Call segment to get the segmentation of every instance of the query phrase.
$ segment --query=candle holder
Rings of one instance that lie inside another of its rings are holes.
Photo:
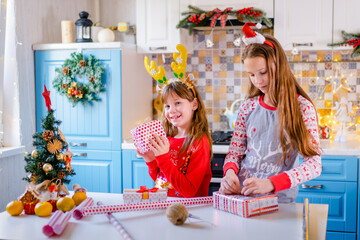
[[[87,12],[83,11],[79,13],[80,19],[79,19],[75,22],[76,38],[76,42],[92,42],[91,33],[91,27],[93,24],[91,20],[89,19],[87,19],[89,15]]]

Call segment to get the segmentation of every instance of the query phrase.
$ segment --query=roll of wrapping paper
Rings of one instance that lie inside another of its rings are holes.
[[[213,196],[207,197],[191,198],[187,198],[176,200],[165,201],[155,202],[144,203],[128,204],[119,205],[99,206],[95,206],[85,207],[83,210],[83,216],[104,214],[120,212],[137,211],[151,210],[160,209],[165,209],[169,206],[174,203],[180,203],[186,206],[197,205],[213,205]]]
[[[64,214],[61,210],[56,210],[58,211],[54,212],[49,221],[48,224],[44,225],[42,230],[44,234],[48,237],[55,235],[54,229],[54,225],[61,219]]]
[[[72,212],[66,212],[54,225],[53,229],[54,233],[58,235],[62,234],[62,233],[66,227],[72,215]]]
[[[123,239],[128,240],[133,240],[133,239],[130,235],[118,220],[110,213],[106,214],[106,215],[109,221],[115,228],[120,234],[121,235]],[[103,205],[101,201],[100,201],[96,203],[98,206],[102,206]]]
[[[81,204],[76,207],[73,212],[73,217],[78,220],[80,220],[83,216],[83,209],[86,207],[92,206],[94,203],[94,202],[93,198],[89,197],[87,198],[82,202],[81,203]]]

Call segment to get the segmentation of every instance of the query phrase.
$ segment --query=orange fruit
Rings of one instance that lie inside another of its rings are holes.
[[[41,217],[46,217],[51,215],[53,208],[52,204],[48,202],[40,202],[36,204],[35,207],[34,212],[35,210],[35,214]]]
[[[19,201],[12,201],[8,203],[6,207],[6,211],[11,215],[13,216],[17,216],[21,214],[24,208],[23,203]]]
[[[87,198],[87,195],[83,192],[76,192],[72,197],[72,198],[77,206]]]
[[[75,204],[74,200],[71,198],[67,197],[63,197],[59,199],[58,199],[56,203],[56,205],[57,209],[58,209],[64,212],[72,210]]]

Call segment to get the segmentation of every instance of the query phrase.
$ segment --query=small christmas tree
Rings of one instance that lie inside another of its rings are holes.
[[[45,99],[45,103],[48,110],[47,116],[41,120],[42,122],[41,126],[44,131],[35,133],[33,136],[33,145],[37,148],[25,157],[26,164],[25,171],[32,174],[29,176],[22,179],[37,185],[40,190],[53,192],[55,190],[59,194],[61,190],[68,194],[67,187],[63,184],[71,182],[67,177],[75,174],[71,167],[71,160],[72,156],[65,138],[59,128],[61,121],[55,119],[54,114],[54,110],[51,109],[50,93],[44,84],[44,91],[43,95]],[[54,187],[58,188],[54,189]]]

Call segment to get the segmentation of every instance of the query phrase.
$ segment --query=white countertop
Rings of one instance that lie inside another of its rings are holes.
[[[86,43],[55,43],[35,44],[33,46],[33,50],[39,51],[42,50],[58,50],[73,49],[77,50],[82,49],[122,49],[126,48],[127,49],[136,49],[136,45],[134,44],[123,42],[90,42]]]
[[[338,142],[327,140],[321,140],[322,155],[326,155],[347,156],[360,156],[360,140],[354,139],[350,139],[349,141],[345,142]],[[229,146],[227,145],[213,145],[213,152],[216,153],[220,153],[227,154]],[[127,150],[136,150],[136,148],[133,143],[123,143],[122,145],[122,149]]]
[[[279,204],[279,211],[246,218],[214,209],[212,206],[189,208],[189,212],[209,222],[215,224],[215,228],[203,221],[195,220],[187,220],[182,226],[176,226],[169,222],[165,215],[165,210],[154,210],[148,211],[115,213],[114,215],[134,239],[169,239],[173,240],[180,239],[204,239],[208,240],[215,239],[240,239],[252,239],[283,240],[293,239],[291,240],[303,239],[303,223],[302,214],[303,204]],[[71,219],[61,236],[53,238],[56,239],[121,239],[120,235],[108,221],[105,215],[87,216],[80,220]],[[0,214],[0,239],[47,239],[42,232],[42,227],[49,221],[49,217],[43,218],[33,215],[23,215],[16,217],[12,217],[6,211]],[[325,239],[328,209],[328,205],[318,204],[310,204],[310,239],[316,239],[320,240]],[[106,205],[117,204],[122,204],[122,194],[88,193],[88,196],[92,196],[96,202],[100,200]]]

